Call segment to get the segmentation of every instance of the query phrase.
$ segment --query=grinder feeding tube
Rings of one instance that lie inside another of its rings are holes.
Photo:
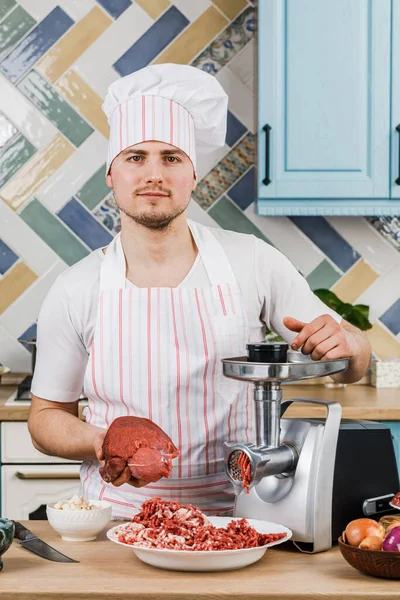
[[[282,523],[293,530],[295,540],[309,544],[312,553],[330,548],[332,539],[329,525],[332,503],[332,490],[336,448],[341,418],[341,407],[339,403],[302,399],[282,403],[281,382],[308,379],[329,375],[346,370],[350,360],[346,358],[323,361],[313,361],[298,352],[288,352],[288,344],[247,344],[248,356],[227,359],[223,359],[223,372],[226,377],[254,383],[256,434],[256,443],[224,442],[225,469],[236,493],[234,516],[263,519]],[[328,410],[327,420],[280,419],[282,415],[291,402],[300,402],[322,403]]]

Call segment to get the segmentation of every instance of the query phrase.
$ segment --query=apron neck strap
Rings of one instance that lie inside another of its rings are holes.
[[[236,278],[230,263],[223,249],[216,238],[208,228],[203,226],[188,219],[187,222],[194,239],[211,285],[216,285],[224,283],[236,283]],[[107,247],[107,251],[102,261],[100,279],[100,291],[125,288],[126,284],[126,261],[122,246],[120,233],[118,233]]]

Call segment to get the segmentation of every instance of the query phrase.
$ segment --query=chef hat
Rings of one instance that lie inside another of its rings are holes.
[[[206,153],[224,145],[226,133],[227,105],[227,96],[220,84],[214,77],[197,68],[185,65],[173,64],[158,64],[144,68],[117,80],[110,85],[102,108],[106,115],[110,126],[110,134],[107,163],[107,173],[114,158],[127,147],[149,140],[162,141],[177,147],[186,153],[192,162],[196,172],[196,151]]]

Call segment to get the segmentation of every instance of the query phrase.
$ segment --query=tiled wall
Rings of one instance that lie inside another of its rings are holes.
[[[374,327],[370,334],[375,353],[381,357],[400,356],[400,221],[396,219],[258,217],[254,211],[255,113],[255,8],[249,0],[18,0],[1,0],[0,7],[0,223],[0,361],[19,371],[29,370],[30,353],[19,340],[35,336],[35,323],[42,300],[58,274],[94,249],[109,242],[119,227],[118,214],[111,194],[104,181],[108,128],[101,104],[109,84],[121,76],[154,62],[183,62],[202,68],[216,76],[230,95],[226,146],[209,156],[199,158],[200,183],[196,189],[189,216],[204,223],[255,234],[275,245],[289,257],[314,287],[331,287],[343,300],[370,304]]]

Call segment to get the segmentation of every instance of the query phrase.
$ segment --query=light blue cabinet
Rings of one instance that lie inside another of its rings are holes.
[[[400,122],[400,0],[286,0],[259,0],[258,71],[258,212],[265,215],[400,214],[400,185],[394,182],[399,177],[399,149],[400,133],[395,129]]]

